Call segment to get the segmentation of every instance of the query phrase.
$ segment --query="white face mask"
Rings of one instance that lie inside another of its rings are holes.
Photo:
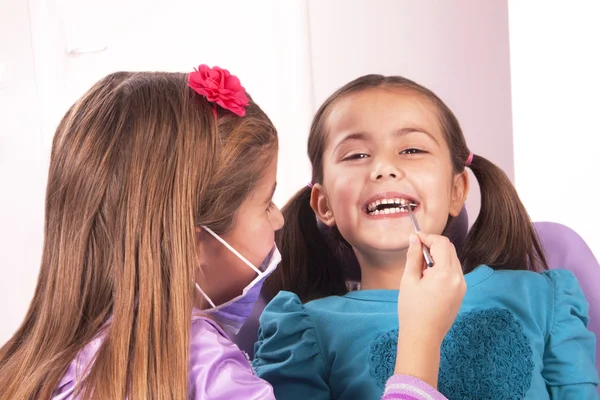
[[[212,307],[203,311],[219,322],[227,334],[231,336],[237,334],[247,319],[251,314],[255,304],[260,294],[264,281],[277,267],[281,260],[281,255],[275,244],[259,268],[256,267],[224,240],[206,226],[201,227],[210,234],[227,248],[249,267],[257,273],[257,277],[253,280],[243,289],[242,294],[218,306],[217,307],[210,298],[200,287],[196,282],[196,288],[204,297]]]

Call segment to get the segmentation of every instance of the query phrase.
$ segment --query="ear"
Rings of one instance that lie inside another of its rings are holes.
[[[206,254],[207,249],[206,248],[208,244],[206,231],[197,225],[195,228],[195,233],[196,253],[198,261],[198,266],[202,265],[204,260],[203,258],[203,254]]]
[[[205,231],[201,227],[195,226],[195,237],[196,255],[197,263],[194,269],[194,283],[198,284],[202,287],[205,280],[205,276],[203,272],[202,265],[204,265],[203,253],[204,255],[207,243]],[[193,299],[194,307],[201,309],[208,308],[210,305],[201,293],[197,290],[193,290]]]
[[[329,205],[328,199],[322,185],[317,183],[313,187],[311,192],[310,203],[311,207],[321,222],[325,224],[330,227],[335,226],[335,218],[331,209]]]
[[[453,179],[453,184],[449,214],[453,217],[458,216],[465,202],[469,189],[469,177],[466,169],[461,173],[455,175]]]

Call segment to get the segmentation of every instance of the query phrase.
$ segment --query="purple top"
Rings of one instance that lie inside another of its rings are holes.
[[[233,400],[237,399],[254,400],[271,400],[275,399],[271,385],[256,376],[246,355],[232,342],[224,331],[213,320],[196,314],[192,319],[190,343],[190,362],[188,392],[188,399],[219,400]],[[52,396],[51,400],[75,400],[74,393],[76,383],[83,378],[104,338],[102,331],[87,345],[82,350],[71,364]],[[396,374],[388,380],[383,400],[399,399],[410,400],[440,400],[445,398],[431,387],[416,378]]]
[[[447,400],[447,398],[420,379],[411,376],[403,375],[394,375],[388,379],[382,400]]]
[[[250,400],[257,399],[265,400],[275,399],[272,387],[266,382],[255,375],[249,361],[242,351],[232,342],[221,328],[212,320],[203,316],[196,315],[192,318],[190,342],[190,365],[189,369],[190,377],[188,387],[188,398],[193,399],[227,400],[242,398]],[[84,348],[71,364],[53,394],[51,400],[75,400],[74,392],[77,381],[86,376],[85,372],[104,339],[102,332]]]

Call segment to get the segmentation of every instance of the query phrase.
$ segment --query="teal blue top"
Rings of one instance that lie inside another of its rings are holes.
[[[577,280],[570,271],[556,270],[539,273],[524,271],[495,270],[483,265],[466,275],[467,291],[457,319],[443,342],[438,390],[451,399],[600,399],[596,387],[599,382],[595,364],[595,335],[587,330],[588,306]],[[261,324],[253,365],[258,375],[273,384],[276,397],[288,400],[355,399],[381,399],[386,381],[394,372],[398,328],[397,305],[398,290],[365,290],[351,292],[343,296],[332,296],[302,304],[296,295],[282,291],[269,303],[260,319]]]

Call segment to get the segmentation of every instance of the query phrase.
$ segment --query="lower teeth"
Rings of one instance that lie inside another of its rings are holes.
[[[401,212],[406,213],[407,211],[405,207],[400,208],[396,207],[397,208],[388,208],[380,210],[376,210],[368,214],[372,215],[391,214],[399,213]]]

